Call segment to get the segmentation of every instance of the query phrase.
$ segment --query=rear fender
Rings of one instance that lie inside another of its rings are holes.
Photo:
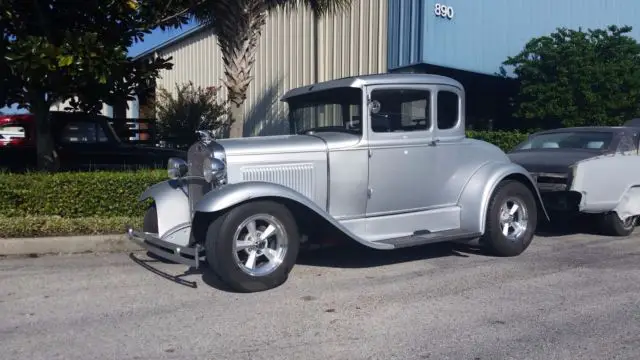
[[[486,215],[489,203],[496,188],[501,181],[510,179],[519,181],[525,184],[534,194],[538,206],[538,210],[542,210],[547,222],[550,218],[544,206],[540,193],[531,176],[523,167],[514,163],[504,162],[489,162],[480,167],[472,176],[466,185],[462,192],[458,202],[461,207],[461,227],[466,230],[475,231],[484,234],[486,222]]]
[[[217,189],[206,194],[195,206],[194,210],[196,214],[201,213],[215,213],[229,209],[239,204],[252,200],[268,198],[283,199],[294,202],[318,215],[345,235],[366,246],[378,249],[390,249],[393,247],[386,244],[370,242],[363,239],[353,233],[319,206],[307,197],[292,189],[275,183],[251,181],[225,185]]]
[[[148,188],[139,196],[138,200],[143,201],[150,198],[154,201],[157,211],[158,235],[161,239],[173,242],[180,245],[187,245],[189,238],[189,229],[191,222],[191,215],[188,198],[187,183],[182,180],[169,180],[155,184]]]

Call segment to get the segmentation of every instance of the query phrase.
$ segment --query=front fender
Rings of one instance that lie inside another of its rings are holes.
[[[336,228],[354,240],[366,246],[378,249],[389,249],[393,247],[387,244],[371,242],[363,239],[353,233],[323,209],[307,197],[288,187],[274,183],[254,181],[248,181],[225,185],[208,193],[195,205],[194,210],[197,213],[212,213],[224,210],[246,201],[264,198],[277,198],[286,199],[297,203],[305,207],[320,216]]]
[[[147,199],[152,198],[155,204],[157,213],[158,232],[158,237],[162,238],[166,235],[173,233],[176,229],[184,227],[190,224],[191,218],[187,188],[185,183],[180,180],[168,180],[153,185],[148,188],[139,196],[138,200],[143,201]],[[175,241],[181,245],[186,245],[188,241],[188,237]]]
[[[539,208],[542,210],[547,221],[550,219],[542,201],[541,195],[533,179],[527,170],[518,164],[507,162],[488,162],[481,166],[472,176],[465,186],[459,198],[458,203],[461,207],[461,225],[463,229],[474,231],[484,234],[486,219],[486,214],[489,202],[494,191],[500,182],[507,179],[519,180],[529,187],[535,195]]]

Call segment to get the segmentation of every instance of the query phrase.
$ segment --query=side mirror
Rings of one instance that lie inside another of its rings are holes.
[[[183,159],[179,158],[171,157],[168,161],[168,177],[171,179],[177,179],[182,177],[187,174],[188,170],[188,165]]]

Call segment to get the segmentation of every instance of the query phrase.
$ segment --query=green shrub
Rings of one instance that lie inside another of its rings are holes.
[[[13,238],[30,237],[53,236],[90,235],[105,235],[125,233],[125,225],[130,225],[140,229],[142,226],[142,217],[111,217],[105,218],[97,217],[75,218],[66,218],[54,216],[0,217],[0,238]]]
[[[58,216],[66,218],[99,217],[103,218],[114,217],[135,217],[142,216],[146,205],[137,201],[139,195],[149,186],[167,179],[166,172],[162,170],[141,170],[133,172],[69,172],[48,174],[44,173],[13,174],[7,173],[0,174],[0,216],[7,217],[42,216]]]
[[[485,141],[493,144],[497,146],[506,152],[510,151],[517,145],[521,142],[527,139],[529,133],[525,133],[516,131],[472,131],[470,130],[466,132],[467,137]]]

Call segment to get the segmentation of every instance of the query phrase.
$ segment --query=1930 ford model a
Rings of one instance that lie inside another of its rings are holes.
[[[423,74],[381,74],[340,79],[290,90],[282,99],[288,103],[291,135],[213,140],[206,136],[188,150],[188,164],[176,158],[168,161],[169,180],[150,187],[140,196],[140,200],[153,199],[141,231],[128,228],[130,238],[158,256],[194,267],[203,264],[236,291],[258,291],[273,288],[285,282],[296,260],[301,241],[325,228],[339,231],[348,238],[375,249],[387,250],[443,241],[465,241],[480,238],[480,243],[498,256],[517,256],[530,245],[538,219],[538,208],[544,210],[536,187],[526,169],[511,162],[500,149],[486,142],[465,138],[465,94],[461,84],[450,78]]]

